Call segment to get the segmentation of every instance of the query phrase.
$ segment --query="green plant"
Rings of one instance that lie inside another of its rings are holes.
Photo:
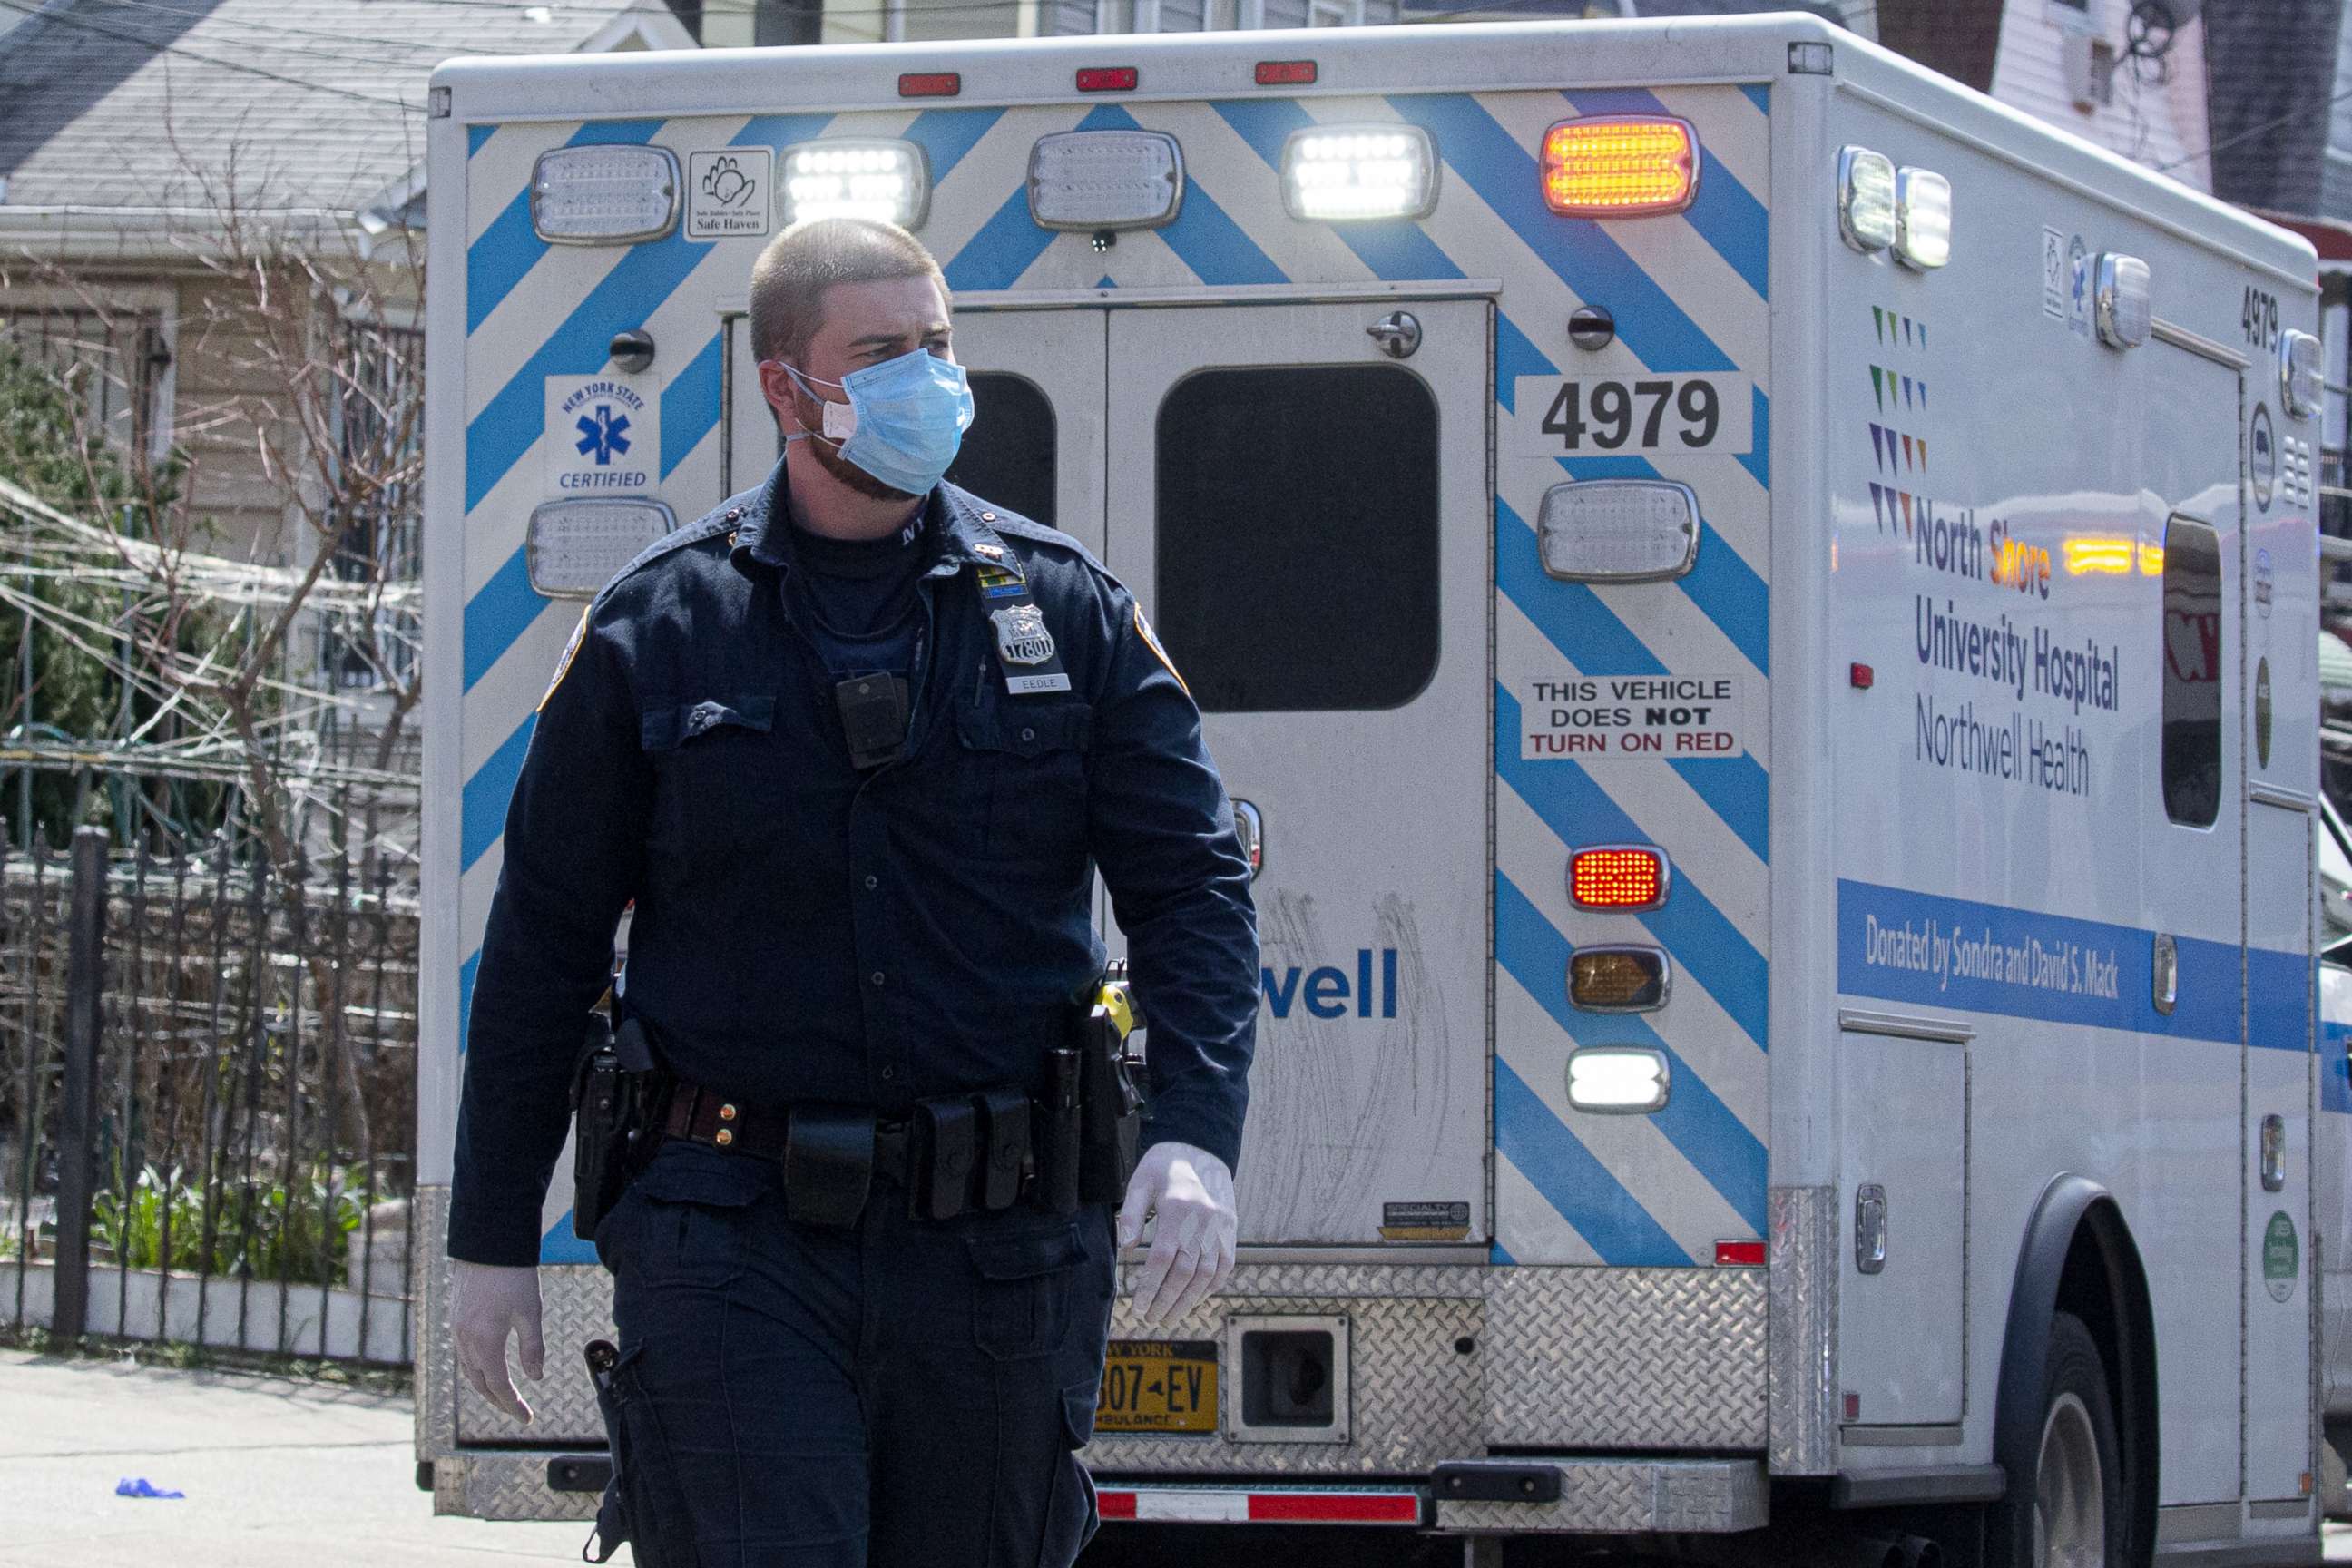
[[[226,1180],[209,1187],[214,1235],[209,1258],[205,1246],[206,1184],[189,1181],[177,1166],[165,1173],[147,1164],[127,1186],[120,1176],[92,1205],[92,1239],[125,1268],[168,1268],[302,1284],[343,1284],[347,1275],[347,1238],[363,1224],[368,1190],[365,1167],[318,1163],[287,1180],[244,1183]],[[169,1257],[164,1256],[168,1218]]]

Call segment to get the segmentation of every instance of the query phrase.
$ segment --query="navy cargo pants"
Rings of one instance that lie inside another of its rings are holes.
[[[879,1181],[856,1226],[822,1229],[786,1219],[780,1173],[772,1164],[675,1141],[665,1145],[599,1227],[598,1254],[614,1276],[620,1359],[614,1373],[616,1472],[639,1564],[682,1568],[1066,1568],[1096,1528],[1093,1486],[1073,1452],[1090,1436],[1115,1279],[1112,1220],[1103,1205],[1059,1218],[1025,1205],[937,1223],[908,1218],[903,1191]]]

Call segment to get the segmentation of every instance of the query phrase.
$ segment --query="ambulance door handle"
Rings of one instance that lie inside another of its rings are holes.
[[[1409,311],[1399,310],[1391,313],[1367,328],[1367,332],[1384,353],[1398,360],[1411,357],[1422,344],[1423,331],[1418,318]]]

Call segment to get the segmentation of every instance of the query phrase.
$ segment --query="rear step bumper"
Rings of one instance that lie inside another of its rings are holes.
[[[1440,1467],[1426,1487],[1255,1486],[1188,1482],[1098,1481],[1098,1510],[1105,1521],[1255,1524],[1326,1524],[1428,1528],[1459,1533],[1558,1532],[1602,1534],[1726,1533],[1761,1528],[1769,1519],[1764,1465],[1756,1459],[1604,1458],[1594,1458],[1469,1461]]]
[[[1727,1533],[1760,1528],[1769,1521],[1769,1490],[1764,1465],[1757,1458],[1580,1458],[1566,1459],[1475,1461],[1443,1466],[1434,1474],[1435,1525],[1442,1531],[1472,1532],[1548,1531],[1605,1533]],[[1489,1490],[1476,1483],[1500,1475],[1516,1486],[1535,1471],[1554,1473],[1557,1484],[1539,1481],[1532,1500],[1479,1500],[1471,1494]]]
[[[1266,1488],[1186,1483],[1162,1484],[1098,1481],[1097,1507],[1103,1521],[1228,1523],[1329,1524],[1418,1527],[1423,1521],[1427,1493],[1421,1488],[1288,1487]]]

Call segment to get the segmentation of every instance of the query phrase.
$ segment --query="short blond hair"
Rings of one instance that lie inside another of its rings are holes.
[[[787,229],[768,243],[751,269],[749,300],[751,347],[759,361],[800,359],[822,322],[824,292],[834,285],[929,276],[947,299],[949,289],[939,264],[923,244],[902,227],[874,220],[845,217],[811,221]]]

